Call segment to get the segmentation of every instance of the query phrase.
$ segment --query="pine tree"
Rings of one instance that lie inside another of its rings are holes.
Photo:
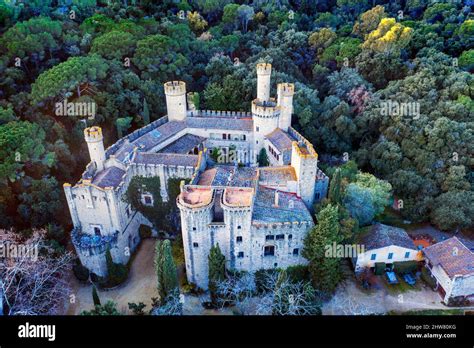
[[[169,240],[165,240],[163,241],[157,241],[156,245],[155,254],[155,264],[158,281],[157,284],[158,291],[160,298],[161,303],[164,304],[168,296],[179,289],[178,286],[177,270],[172,256],[172,252],[171,245]]]
[[[211,297],[211,301],[215,306],[217,303],[218,296],[217,291],[217,283],[225,279],[225,257],[222,253],[218,244],[216,246],[211,248],[208,258],[209,268],[209,285],[208,285]]]
[[[101,306],[101,302],[98,294],[97,289],[95,285],[93,285],[92,290],[92,295],[94,306]]]
[[[143,105],[143,111],[142,115],[144,122],[145,125],[148,125],[150,122],[150,115],[148,105],[146,99],[147,98],[144,98]]]
[[[326,255],[326,247],[332,247],[334,242],[339,243],[342,239],[339,233],[340,225],[338,219],[338,210],[337,206],[329,204],[317,215],[318,224],[308,234],[305,239],[302,254],[309,262],[309,270],[313,286],[316,289],[329,294],[333,292],[341,278],[340,269],[340,259],[334,255]]]
[[[337,168],[334,174],[330,183],[329,192],[328,196],[332,204],[340,204],[341,202],[341,172],[339,168]]]
[[[259,153],[258,158],[258,162],[260,167],[264,167],[269,165],[269,161],[265,148],[262,148]]]

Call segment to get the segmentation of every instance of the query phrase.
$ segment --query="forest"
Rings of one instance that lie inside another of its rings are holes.
[[[71,224],[62,184],[78,181],[89,159],[82,131],[86,126],[99,125],[104,129],[106,146],[113,144],[120,137],[164,115],[166,111],[163,82],[176,79],[186,81],[188,91],[196,92],[195,101],[201,109],[248,111],[256,89],[255,63],[267,62],[273,65],[272,88],[281,82],[295,82],[293,126],[312,142],[319,154],[321,167],[326,168],[343,158],[356,162],[358,168],[390,183],[397,202],[402,202],[400,213],[403,218],[415,222],[428,222],[443,230],[472,229],[474,222],[474,100],[474,21],[471,0],[446,1],[424,0],[259,0],[249,1],[207,0],[167,0],[160,2],[148,0],[32,0],[28,1],[0,0],[0,228],[11,228],[27,237],[33,229],[45,228],[50,240],[59,245],[66,245]],[[62,101],[93,101],[97,107],[94,119],[58,115],[54,105]]]

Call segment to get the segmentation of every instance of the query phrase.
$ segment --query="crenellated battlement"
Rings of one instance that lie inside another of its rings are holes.
[[[208,110],[196,110],[192,111],[188,111],[188,116],[193,117],[215,117],[236,118],[248,118],[252,116],[252,112],[234,111],[228,111]]]
[[[313,146],[311,143],[292,127],[288,127],[288,133],[292,136],[298,140],[299,141],[294,141],[292,144],[293,150],[295,150],[299,157],[305,158],[309,158],[313,157],[317,158],[318,156],[317,152],[315,151]]]
[[[179,96],[186,94],[186,83],[183,81],[170,81],[165,83],[164,84],[164,90],[166,95],[170,95]]]
[[[262,75],[267,75],[271,74],[272,65],[269,63],[260,63],[256,65],[257,73],[257,74]]]
[[[282,96],[289,97],[294,95],[295,87],[296,86],[292,83],[281,83],[277,85],[277,92],[278,96]]]
[[[252,102],[252,113],[254,116],[266,118],[271,118],[278,117],[280,113],[280,108],[277,104],[274,98],[271,98],[267,101],[262,101],[258,99],[254,99]]]
[[[95,142],[102,141],[103,139],[102,129],[101,128],[97,126],[92,126],[94,127],[85,128],[84,131],[84,136],[86,141],[89,142]]]

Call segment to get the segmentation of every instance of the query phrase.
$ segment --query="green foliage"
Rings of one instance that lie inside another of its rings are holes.
[[[128,303],[129,310],[130,309],[133,313],[135,315],[145,315],[144,308],[147,306],[142,302],[137,303],[139,304],[133,303]]]
[[[386,264],[383,262],[376,262],[374,265],[374,273],[377,275],[383,275],[385,271],[386,267]]]
[[[220,249],[219,244],[216,244],[216,246],[213,246],[210,250],[208,258],[209,272],[209,286],[208,286],[210,293],[211,297],[211,301],[215,306],[217,303],[218,297],[217,290],[217,283],[225,279],[225,258]]]
[[[461,68],[467,71],[472,72],[474,71],[474,49],[469,49],[471,50],[464,51],[459,58],[459,62],[458,63]]]
[[[142,240],[148,238],[150,238],[152,235],[152,230],[150,226],[145,225],[141,224],[143,225],[140,225],[139,230],[140,239]]]
[[[158,279],[157,284],[158,291],[160,298],[161,303],[164,303],[170,294],[174,293],[178,288],[178,281],[176,265],[175,265],[172,254],[171,244],[169,240],[157,240],[155,248],[155,257],[154,261],[156,270],[157,278]]]
[[[285,269],[286,273],[289,280],[296,283],[299,282],[306,282],[310,280],[310,275],[309,271],[308,266],[304,265],[294,265],[296,266],[291,266]]]
[[[397,274],[401,274],[410,273],[417,271],[419,267],[419,262],[415,261],[402,261],[400,262],[394,262],[393,265],[393,269]]]
[[[86,267],[82,265],[79,258],[77,258],[75,263],[73,266],[73,272],[77,279],[81,281],[81,282],[85,282],[89,280],[89,271]]]
[[[331,181],[329,187],[328,197],[331,202],[331,203],[336,205],[341,203],[341,173],[340,169],[336,169]]]
[[[96,53],[107,59],[119,59],[132,53],[136,41],[132,34],[126,32],[118,31],[114,30],[106,33],[98,37],[93,40],[91,49],[91,53]]]
[[[44,102],[46,99],[56,97],[63,98],[66,92],[70,92],[76,89],[81,83],[92,83],[98,80],[105,78],[108,68],[106,61],[98,55],[95,54],[83,57],[76,57],[70,58],[64,62],[57,65],[41,74],[32,85],[31,98],[32,103],[37,103]]]
[[[104,305],[96,305],[95,308],[90,311],[85,311],[81,312],[81,315],[89,316],[94,315],[106,316],[111,315],[121,315],[121,313],[116,309],[117,305],[114,301],[110,300]]]
[[[258,160],[259,167],[262,167],[269,166],[269,161],[267,153],[265,148],[262,148],[259,153],[257,160]]]
[[[100,279],[100,285],[105,288],[111,288],[119,285],[123,283],[127,279],[128,275],[128,268],[126,265],[120,264],[113,262],[112,256],[109,248],[108,247],[105,254],[107,269],[107,277],[104,279]]]
[[[340,228],[338,218],[338,207],[329,204],[318,213],[317,218],[317,225],[309,232],[305,238],[302,254],[309,262],[309,270],[313,287],[317,290],[330,294],[335,290],[337,285],[341,279],[340,262],[340,258],[330,258],[325,255],[326,246],[341,242],[342,239],[339,233]]]
[[[92,295],[94,306],[101,306],[100,298],[99,297],[96,286],[94,284],[92,287]]]

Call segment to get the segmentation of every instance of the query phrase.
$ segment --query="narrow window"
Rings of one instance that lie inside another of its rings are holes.
[[[274,236],[272,235],[267,235],[266,238],[267,241],[272,240],[274,240]]]
[[[388,255],[388,259],[392,259],[393,257],[393,253],[389,253]]]
[[[227,134],[222,134],[222,139],[226,140],[227,138]]]
[[[292,238],[292,234],[289,234],[288,237],[289,240],[293,239]]]
[[[299,254],[299,248],[294,248],[293,250],[293,254],[294,256],[298,256]]]
[[[243,238],[242,240],[242,236],[237,236],[236,238],[236,242],[242,242]]]
[[[259,127],[257,125],[256,130],[256,132],[259,132]]]
[[[239,225],[238,224],[237,229],[241,229],[241,226]]]
[[[375,260],[376,258],[376,254],[372,254],[371,256],[371,260]]]
[[[278,234],[280,235],[276,235],[276,240],[284,240],[284,234]]]
[[[193,247],[197,248],[199,245],[197,242],[194,242],[193,245]]]
[[[244,252],[238,252],[238,258],[243,258],[244,256]]]
[[[405,254],[405,258],[409,258],[410,254],[410,252],[406,252]]]

